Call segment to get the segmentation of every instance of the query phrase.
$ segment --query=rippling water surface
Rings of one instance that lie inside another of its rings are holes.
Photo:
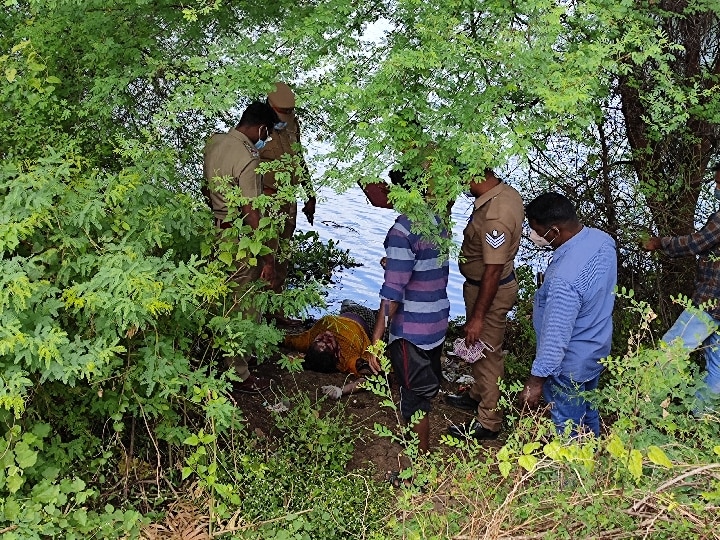
[[[310,226],[302,213],[298,212],[298,230],[316,230],[324,242],[330,239],[338,241],[338,248],[349,250],[351,256],[364,266],[345,270],[341,273],[338,282],[329,292],[328,301],[330,311],[338,311],[341,300],[347,297],[371,308],[377,308],[379,304],[379,292],[383,279],[383,271],[379,263],[384,254],[383,242],[387,232],[394,222],[398,214],[393,210],[377,208],[369,204],[360,187],[354,187],[344,193],[339,194],[327,189],[321,192],[315,215],[314,226]],[[462,287],[463,279],[458,270],[457,259],[453,258],[450,262],[450,276],[448,288],[451,318],[464,315],[464,304],[462,296]],[[460,197],[452,209],[454,223],[453,238],[459,246],[462,240],[462,232],[471,212],[472,204],[470,200]],[[317,316],[321,314],[317,312],[310,315]]]

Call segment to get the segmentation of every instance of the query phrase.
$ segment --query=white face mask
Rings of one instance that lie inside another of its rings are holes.
[[[554,230],[558,231],[553,227],[546,232],[545,235],[541,236],[532,228],[529,236],[530,240],[534,243],[535,246],[542,248],[550,247],[552,243],[557,237],[557,234],[553,240],[548,241],[546,238],[547,234],[554,229]]]

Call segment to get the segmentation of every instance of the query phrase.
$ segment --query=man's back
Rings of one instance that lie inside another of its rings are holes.
[[[432,348],[443,342],[448,325],[449,311],[449,302],[446,291],[449,275],[449,262],[446,256],[442,255],[437,245],[412,231],[412,224],[406,215],[400,215],[386,237],[385,244],[387,257],[385,279],[380,292],[380,296],[400,303],[390,328],[390,341],[399,338],[403,338],[423,348]]]
[[[544,283],[536,293],[533,320],[538,339],[538,349],[535,362],[541,372],[553,373],[560,364],[561,372],[578,380],[588,380],[603,369],[596,361],[609,354],[612,336],[612,313],[614,305],[614,291],[617,280],[617,264],[615,244],[611,237],[602,231],[585,226],[581,231],[555,251],[552,262],[547,270]]]
[[[229,186],[239,186],[244,197],[257,197],[262,192],[261,178],[255,171],[259,163],[258,152],[248,138],[237,130],[233,129],[226,133],[215,133],[205,146],[204,155],[204,176],[207,183],[212,207],[217,219],[224,220],[227,214],[227,203],[216,178],[231,178]]]

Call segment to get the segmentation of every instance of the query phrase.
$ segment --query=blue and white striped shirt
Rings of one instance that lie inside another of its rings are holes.
[[[447,330],[450,306],[446,291],[449,274],[449,263],[447,257],[442,257],[437,245],[412,231],[412,224],[407,216],[400,215],[387,234],[384,244],[386,252],[386,262],[384,280],[380,293],[381,298],[400,303],[391,322],[389,343],[402,337],[422,349],[429,350],[443,344]]]
[[[617,280],[617,260],[614,240],[606,232],[584,226],[582,230],[555,250],[552,261],[546,270],[544,282],[535,295],[533,315],[533,323],[537,338],[536,356],[530,373],[542,377],[562,374],[577,382],[584,382],[592,379],[604,369],[599,361],[610,353],[612,337],[612,313],[614,305],[614,290]]]

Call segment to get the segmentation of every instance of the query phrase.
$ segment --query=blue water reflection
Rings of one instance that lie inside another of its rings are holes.
[[[398,214],[393,210],[377,208],[370,205],[361,189],[356,186],[339,195],[330,189],[321,190],[316,212],[314,226],[310,226],[300,211],[298,217],[298,230],[316,230],[323,241],[333,239],[339,243],[338,248],[349,250],[351,256],[364,266],[343,271],[338,282],[329,292],[328,301],[330,311],[337,311],[343,298],[348,298],[374,309],[379,305],[379,292],[383,279],[383,271],[379,263],[384,254],[383,241],[388,230],[392,225]],[[456,257],[450,260],[450,276],[448,290],[451,318],[464,315],[464,304],[462,296],[462,287],[463,279],[459,272]],[[453,229],[453,238],[458,245],[462,240],[462,232],[472,209],[472,202],[461,196],[453,207],[452,214],[455,225]],[[312,316],[322,315],[318,312],[311,312]]]

